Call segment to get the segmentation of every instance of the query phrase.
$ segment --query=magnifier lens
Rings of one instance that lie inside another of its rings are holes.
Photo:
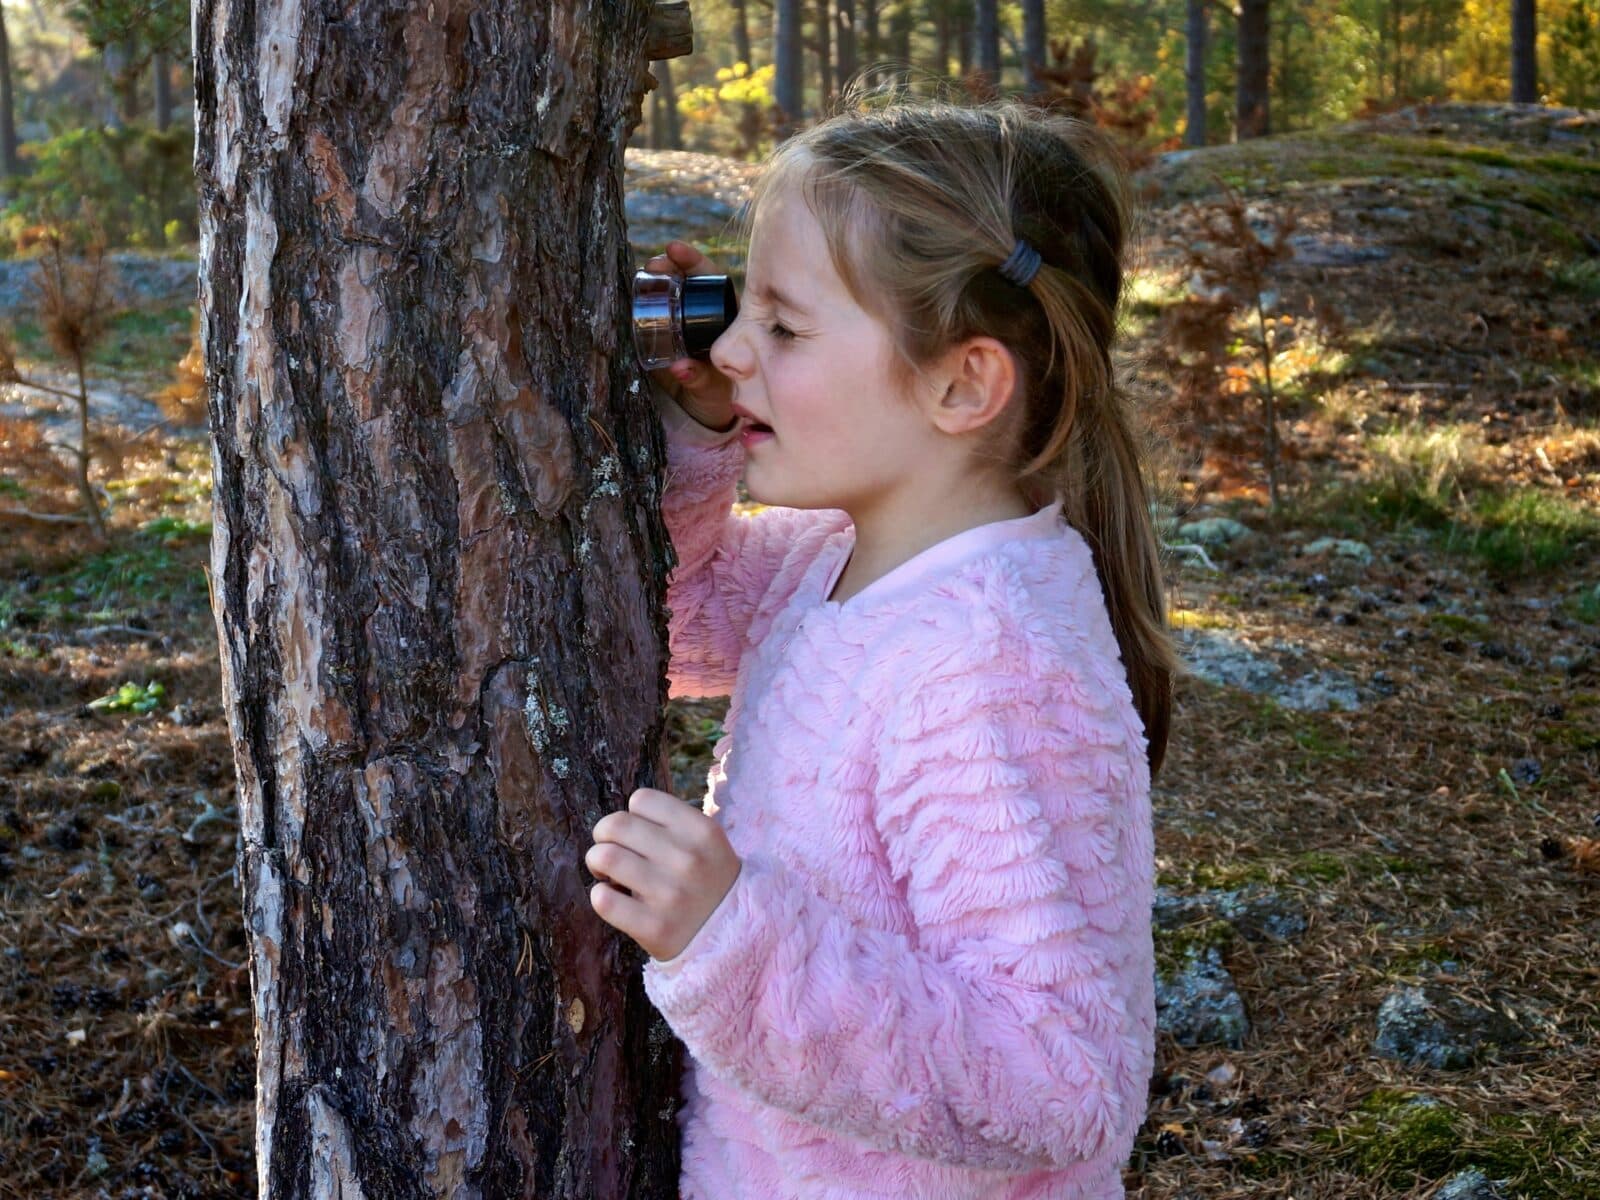
[[[665,367],[677,359],[687,357],[706,359],[714,342],[737,317],[738,305],[734,285],[727,275],[707,275],[684,278],[675,274],[640,271],[634,276],[632,297],[635,349],[641,365],[646,371]]]

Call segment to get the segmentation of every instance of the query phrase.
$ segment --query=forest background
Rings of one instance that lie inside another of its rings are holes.
[[[1600,884],[1600,112],[1600,0],[1240,0],[988,4],[694,0],[695,54],[659,63],[626,164],[629,236],[640,261],[684,235],[739,275],[743,250],[724,235],[761,157],[789,127],[826,111],[857,65],[906,71],[919,89],[1024,96],[1100,120],[1123,138],[1143,207],[1121,328],[1165,448],[1154,464],[1174,626],[1194,675],[1179,684],[1172,756],[1155,789],[1162,1031],[1151,1109],[1126,1176],[1135,1197],[1526,1197],[1600,1200],[1600,1121],[1592,1111],[1600,1038],[1595,890]],[[250,1190],[256,1093],[247,951],[234,874],[239,818],[208,587],[212,468],[196,328],[196,218],[188,9],[156,0],[25,0],[0,7],[0,1196],[233,1196]],[[674,791],[698,798],[727,701],[674,701],[668,716]]]

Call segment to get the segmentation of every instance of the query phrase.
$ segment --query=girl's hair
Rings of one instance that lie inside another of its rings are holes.
[[[879,103],[854,91],[840,99],[843,110],[780,144],[758,179],[744,219],[747,232],[757,224],[763,199],[799,192],[825,233],[833,267],[857,303],[891,330],[896,380],[908,384],[942,354],[972,336],[993,336],[1013,351],[1022,375],[1020,411],[995,421],[997,448],[1025,494],[1040,505],[1059,495],[1064,514],[1089,544],[1137,711],[1144,725],[1152,778],[1165,757],[1177,660],[1167,627],[1160,553],[1129,404],[1111,355],[1123,278],[1123,252],[1132,207],[1115,148],[1092,125],[1007,99],[972,105],[904,96]],[[1037,249],[1043,264],[1025,289],[997,272],[1020,237]]]

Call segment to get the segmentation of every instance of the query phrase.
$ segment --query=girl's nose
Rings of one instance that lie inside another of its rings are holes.
[[[743,321],[737,319],[716,339],[709,352],[710,363],[728,378],[740,378],[747,374],[750,357],[749,347],[745,345],[742,330]]]

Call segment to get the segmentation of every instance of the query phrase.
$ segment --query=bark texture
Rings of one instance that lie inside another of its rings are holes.
[[[257,1022],[257,1166],[262,1197],[676,1197],[681,1047],[643,994],[639,949],[592,913],[582,858],[593,824],[640,786],[664,786],[665,578],[673,560],[657,504],[663,444],[631,351],[622,191],[623,148],[640,112],[649,10],[630,0],[483,8],[464,0],[196,0],[194,12],[201,314],[214,449],[213,593],[242,824],[240,866]]]

